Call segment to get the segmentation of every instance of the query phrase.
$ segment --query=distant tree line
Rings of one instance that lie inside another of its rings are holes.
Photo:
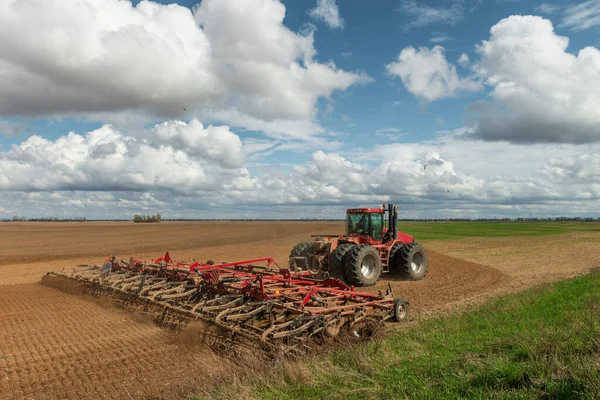
[[[150,223],[157,222],[161,222],[161,217],[159,213],[155,214],[157,215],[145,215],[135,214],[133,220],[134,222],[139,223],[147,222]]]
[[[30,218],[17,216],[13,216],[12,219],[2,219],[1,222],[26,222],[24,221],[31,222],[82,222],[87,221],[87,217],[76,217],[72,218],[54,217],[44,217]]]

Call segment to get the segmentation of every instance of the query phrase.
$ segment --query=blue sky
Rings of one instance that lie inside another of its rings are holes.
[[[214,217],[242,211],[240,217],[339,216],[347,206],[399,202],[407,217],[553,216],[558,215],[599,216],[600,182],[600,93],[600,2],[468,1],[425,2],[407,1],[362,2],[325,0],[306,1],[228,0],[133,2],[114,0],[10,1],[0,9],[0,130],[0,217],[57,215],[96,218],[126,217],[135,212],[161,212],[164,216]]]

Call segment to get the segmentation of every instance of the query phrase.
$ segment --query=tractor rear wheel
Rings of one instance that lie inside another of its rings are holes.
[[[372,286],[377,282],[381,274],[382,270],[381,260],[378,251],[370,245],[363,244],[353,247],[346,256],[345,265],[345,273],[348,283],[357,286]]]
[[[352,243],[343,243],[338,245],[331,255],[331,261],[329,271],[330,276],[339,278],[344,279],[345,275],[344,267],[347,254],[349,253],[356,244]]]
[[[388,259],[389,263],[388,267],[390,274],[398,274],[400,270],[399,265],[401,263],[400,250],[404,247],[404,243],[400,242],[396,242],[390,250]]]
[[[420,280],[424,278],[427,273],[428,267],[428,260],[423,247],[417,243],[405,243],[398,251],[395,256],[396,260],[395,259],[396,268],[403,276],[412,280]]]
[[[290,253],[289,260],[289,269],[292,271],[296,271],[311,270],[313,266],[314,246],[315,246],[313,242],[301,242],[294,246]],[[305,260],[304,262],[303,257]]]

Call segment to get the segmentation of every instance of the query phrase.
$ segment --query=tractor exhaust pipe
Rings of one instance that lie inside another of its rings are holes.
[[[393,210],[394,211],[390,210],[390,215],[391,221],[392,219],[393,234],[393,238],[396,239],[398,238],[397,221],[398,216],[397,214],[397,210],[398,206],[394,204],[393,208]],[[391,210],[393,205],[390,205]]]
[[[395,239],[397,239],[397,219],[396,210],[397,206],[395,206],[392,204],[388,204],[387,212],[388,214],[388,227],[389,237]]]

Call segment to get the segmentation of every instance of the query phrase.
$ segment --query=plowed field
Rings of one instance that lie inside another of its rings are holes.
[[[174,334],[136,316],[90,300],[75,293],[71,294],[39,284],[40,278],[47,270],[79,263],[99,263],[109,255],[156,257],[168,250],[176,259],[230,260],[273,255],[281,265],[286,265],[290,248],[297,242],[308,240],[311,233],[334,233],[343,230],[342,223],[258,222],[195,222],[140,225],[129,223],[20,223],[0,224],[0,399],[109,398],[176,398],[192,392],[201,385],[212,385],[230,377],[232,363],[218,358],[199,340],[189,341],[189,335]],[[538,238],[478,238],[424,243],[429,256],[430,272],[425,280],[417,282],[403,282],[389,276],[395,293],[409,299],[413,317],[458,307],[498,293],[520,290],[537,283],[584,273],[600,261],[600,234],[588,232]],[[387,281],[381,281],[373,290],[385,288]]]

